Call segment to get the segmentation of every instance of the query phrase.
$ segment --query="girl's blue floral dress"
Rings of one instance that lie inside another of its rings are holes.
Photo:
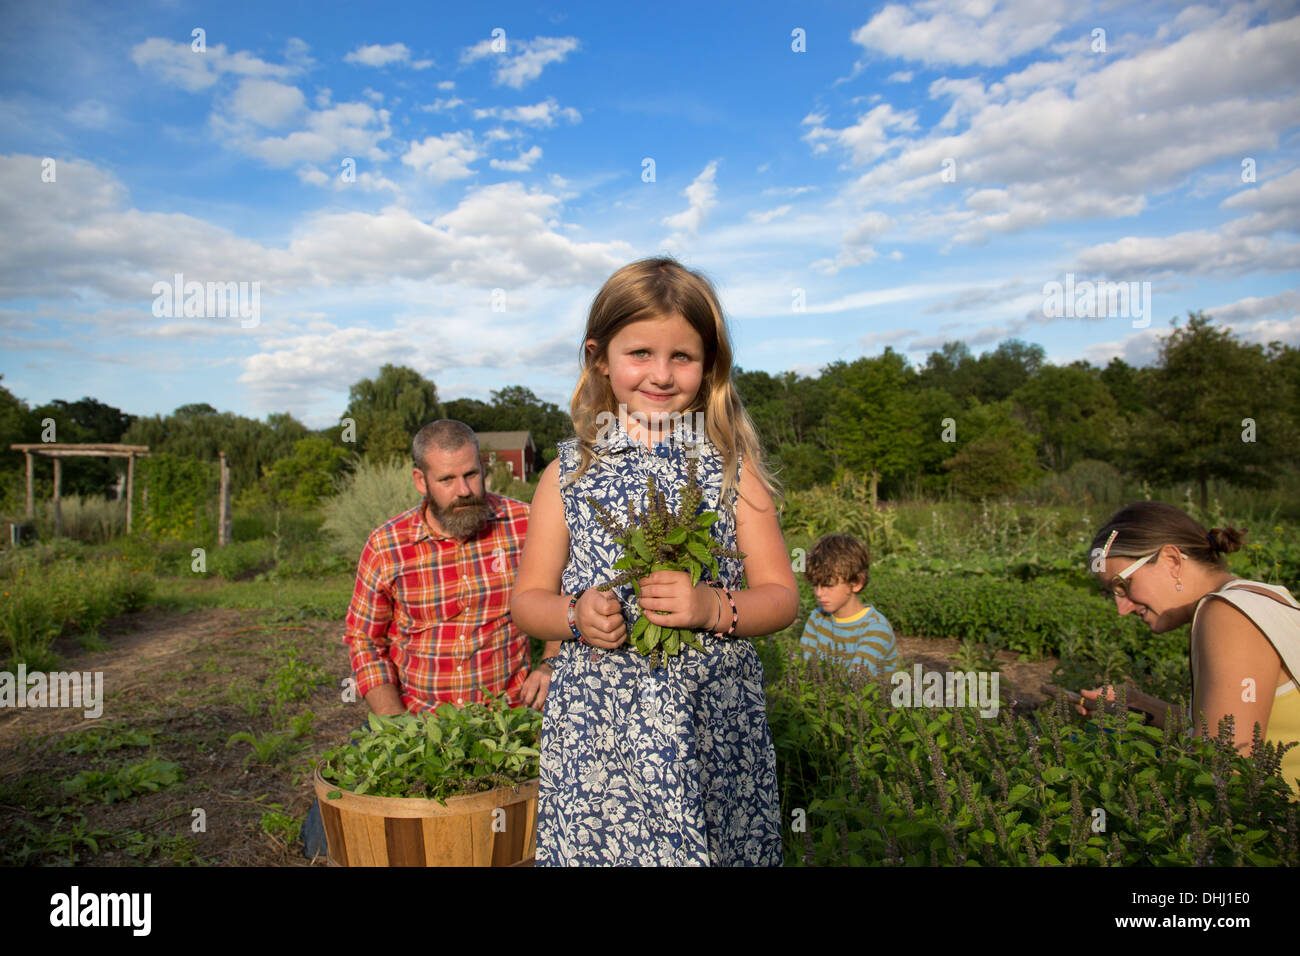
[[[766,715],[762,668],[753,645],[746,639],[721,639],[699,632],[707,655],[687,646],[656,669],[628,643],[608,652],[572,641],[562,644],[546,698],[541,750],[536,865],[781,865],[782,853],[774,750]],[[586,496],[596,498],[620,521],[625,520],[627,500],[642,504],[651,472],[675,511],[693,447],[682,427],[652,451],[615,425],[613,437],[602,446],[602,457],[575,485],[563,486],[580,462],[576,440],[559,443],[561,492],[570,539],[570,560],[561,577],[564,593],[577,594],[613,578],[621,549],[598,521]],[[706,506],[721,515],[711,530],[718,542],[735,549],[735,516],[720,507],[721,459],[711,444],[695,445]],[[728,588],[737,589],[744,569],[739,559],[720,559],[720,577]],[[631,584],[617,589],[629,632],[638,612]]]

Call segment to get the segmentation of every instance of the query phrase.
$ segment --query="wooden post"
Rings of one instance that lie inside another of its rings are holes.
[[[225,452],[219,452],[220,481],[218,543],[219,547],[223,547],[231,543],[231,518],[229,468]]]
[[[29,520],[34,518],[34,500],[33,477],[33,457],[31,452],[24,452],[26,468],[26,516]]]
[[[54,479],[53,498],[54,520],[54,536],[59,537],[62,533],[61,502],[60,498],[61,492],[61,457],[54,456]]]
[[[132,530],[133,508],[134,453],[128,455],[128,464],[126,480],[126,532],[129,536]]]

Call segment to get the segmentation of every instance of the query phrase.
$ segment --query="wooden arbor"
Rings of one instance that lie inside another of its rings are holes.
[[[62,533],[61,502],[61,459],[67,457],[87,456],[92,457],[124,457],[128,459],[126,485],[126,532],[130,533],[132,526],[134,463],[136,457],[149,457],[149,447],[107,443],[36,443],[32,444],[11,444],[10,449],[24,452],[26,464],[26,518],[31,519],[35,517],[33,483],[33,455],[40,455],[52,458],[54,471],[53,496],[55,531],[56,537]]]

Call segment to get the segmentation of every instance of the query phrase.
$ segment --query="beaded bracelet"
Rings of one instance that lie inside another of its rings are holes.
[[[580,643],[584,642],[583,638],[576,625],[575,620],[575,612],[578,595],[573,595],[570,599],[567,612],[567,624],[575,639]]]
[[[725,594],[727,599],[731,606],[732,614],[732,618],[730,628],[724,632],[720,631],[714,632],[714,636],[721,638],[734,636],[738,621],[738,613],[735,601],[731,591],[724,586],[719,582],[712,582],[712,586],[718,588]]]

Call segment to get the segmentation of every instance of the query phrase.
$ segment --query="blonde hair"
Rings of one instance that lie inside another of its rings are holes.
[[[617,404],[607,376],[597,368],[607,357],[609,343],[616,334],[630,323],[674,314],[682,316],[701,337],[705,350],[702,382],[686,413],[703,412],[708,440],[719,450],[723,461],[722,504],[730,509],[738,480],[738,464],[743,456],[774,500],[780,497],[779,485],[764,464],[758,434],[732,382],[732,353],[727,327],[715,290],[707,279],[670,258],[654,258],[635,261],[617,270],[606,282],[593,300],[579,354],[581,373],[569,407],[580,453],[580,465],[568,482],[576,481],[598,458],[596,443],[598,414],[617,411]],[[595,349],[588,352],[587,341],[595,341]]]

